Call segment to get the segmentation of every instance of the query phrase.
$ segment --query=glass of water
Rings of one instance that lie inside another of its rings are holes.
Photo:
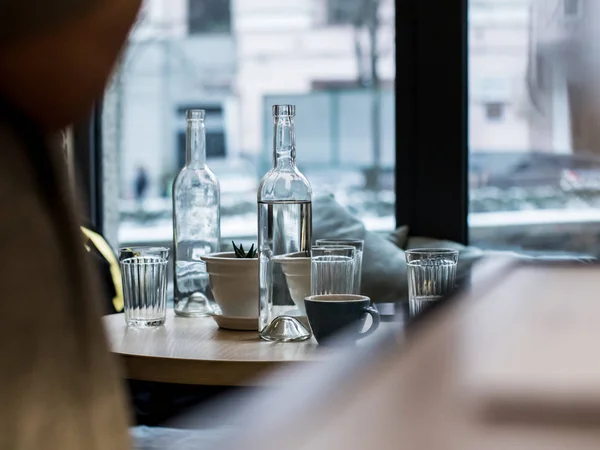
[[[458,263],[458,251],[450,249],[414,249],[405,251],[408,271],[409,303],[410,311],[411,315],[415,315],[421,312],[429,303],[440,299],[454,288],[455,284],[457,263]]]
[[[318,239],[315,244],[319,247],[325,247],[348,246],[355,248],[355,255],[354,260],[355,264],[354,269],[354,285],[352,294],[360,295],[361,285],[362,263],[363,255],[364,241],[359,239]]]
[[[311,295],[342,294],[352,294],[354,287],[355,248],[350,246],[338,246],[322,247],[314,246],[311,251]]]
[[[161,326],[165,322],[166,314],[167,269],[169,253],[169,249],[162,247],[134,247],[120,249],[119,261],[123,286],[125,320],[128,326],[143,327]]]

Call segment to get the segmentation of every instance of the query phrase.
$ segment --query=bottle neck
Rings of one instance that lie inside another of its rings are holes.
[[[294,118],[291,116],[274,116],[274,167],[291,167],[295,166],[296,151],[295,142]]]
[[[199,168],[204,166],[206,162],[206,139],[205,126],[203,120],[192,119],[188,119],[187,123],[186,144],[186,165],[192,167]]]

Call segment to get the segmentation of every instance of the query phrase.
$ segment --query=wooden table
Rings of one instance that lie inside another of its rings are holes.
[[[105,329],[113,352],[121,357],[127,378],[139,380],[183,384],[222,386],[256,386],[265,385],[262,375],[271,370],[293,364],[299,365],[326,360],[332,350],[317,346],[313,339],[298,343],[273,343],[262,341],[256,332],[244,332],[220,330],[211,317],[193,319],[177,317],[169,309],[165,326],[148,329],[127,328],[123,314],[104,316]],[[381,328],[391,325],[382,323]]]

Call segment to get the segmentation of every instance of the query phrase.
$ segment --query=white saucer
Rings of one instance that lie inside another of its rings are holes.
[[[210,313],[210,315],[220,328],[228,330],[245,331],[258,331],[258,318],[235,317],[222,315],[217,313]]]
[[[258,331],[258,318],[228,316],[221,314],[221,310],[215,305],[213,305],[213,312],[209,314],[220,328],[228,330],[243,331]],[[310,327],[307,316],[303,315],[297,307],[283,312],[283,315],[294,317],[310,330]]]

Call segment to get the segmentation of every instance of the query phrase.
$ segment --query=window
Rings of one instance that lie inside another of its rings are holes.
[[[492,103],[485,103],[485,114],[488,121],[501,121],[504,116],[504,103],[494,102]]]
[[[345,80],[339,81],[323,80],[312,80],[312,89],[316,91],[322,90],[326,91],[341,90],[357,89],[361,87],[358,80]]]
[[[470,243],[479,247],[543,254],[559,254],[600,256],[600,138],[597,132],[598,88],[598,66],[600,54],[589,38],[600,23],[600,2],[586,1],[586,20],[578,27],[565,27],[563,19],[580,15],[583,3],[575,0],[550,1],[542,0],[503,1],[499,0],[470,0],[468,18],[470,34],[469,72],[469,212],[468,219]],[[481,91],[482,80],[503,80],[508,89]],[[486,122],[479,119],[478,107],[483,93],[490,99],[485,104]],[[486,34],[486,46],[477,48],[472,45],[483,28]]]
[[[167,187],[181,166],[182,110],[191,105],[213,110],[209,164],[223,183],[223,238],[251,239],[255,236],[256,184],[271,163],[270,104],[284,102],[297,104],[298,162],[318,193],[328,191],[357,214],[371,231],[391,230],[396,223],[411,225],[411,234],[462,241],[483,249],[508,250],[536,254],[600,255],[600,93],[600,54],[593,38],[600,25],[600,3],[590,0],[572,7],[559,0],[487,0],[382,2],[380,6],[375,71],[378,90],[372,89],[368,72],[369,46],[357,26],[314,26],[333,3],[322,0],[318,9],[310,2],[240,0],[231,15],[237,26],[222,34],[202,34],[164,39],[134,33],[120,70],[105,98],[103,128],[104,232],[117,243],[168,243],[170,239],[170,200]],[[142,210],[133,201],[132,187],[136,168],[143,164],[149,172],[150,186]],[[564,16],[585,8],[586,16],[577,27],[564,27]],[[396,72],[395,53],[403,70]]]
[[[335,22],[351,23],[355,8],[367,1],[352,1],[238,0],[234,9],[226,0],[151,0],[143,23],[144,31],[134,30],[119,69],[104,99],[102,127],[104,210],[104,234],[113,245],[144,244],[168,245],[172,239],[171,186],[185,159],[185,109],[196,108],[206,109],[207,163],[220,180],[223,246],[232,240],[256,242],[256,192],[260,178],[270,167],[272,155],[272,129],[271,104],[291,103],[296,105],[297,159],[300,168],[310,181],[316,196],[330,192],[361,219],[371,231],[391,231],[395,225],[394,169],[395,165],[395,93],[394,0],[378,0],[377,46],[373,52],[365,24],[358,51],[355,26],[314,26],[323,11],[336,11]],[[135,200],[133,185],[140,167],[146,172],[149,182],[142,203]],[[368,74],[369,86],[360,83],[359,67],[372,62],[377,70]]]
[[[211,33],[228,33],[231,27],[230,8],[230,4],[229,0],[188,0],[188,30],[189,34]]]
[[[368,2],[364,0],[326,0],[327,6],[327,16],[328,24],[333,25],[340,25],[353,24],[360,20],[360,16],[363,8]]]
[[[563,8],[564,16],[567,18],[575,17],[579,17],[580,13],[581,13],[580,9],[581,5],[580,4],[580,0],[563,0]]]
[[[185,114],[188,109],[204,109],[206,113],[205,117],[206,135],[206,147],[207,159],[220,158],[225,158],[227,155],[225,136],[226,133],[222,106],[206,105],[198,104],[196,105],[188,105],[178,107],[177,129],[176,128],[177,142],[178,167],[183,167],[186,160],[186,125]]]
[[[485,249],[600,256],[600,93],[600,57],[594,36],[600,25],[600,2],[590,0],[572,5],[560,0],[443,0],[390,2],[381,0],[378,12],[376,77],[379,91],[371,89],[368,60],[371,55],[364,26],[314,25],[337,3],[326,0],[312,2],[240,0],[230,12],[237,26],[222,34],[177,35],[164,39],[133,33],[123,64],[103,103],[103,182],[105,234],[115,243],[150,242],[169,243],[170,231],[168,185],[181,165],[181,108],[193,105],[215,108],[215,154],[208,159],[224,186],[223,238],[251,238],[254,232],[256,184],[271,162],[269,105],[278,101],[297,104],[298,162],[318,192],[335,191],[338,200],[356,212],[371,230],[387,230],[408,223],[412,234],[464,242]],[[147,165],[152,183],[141,211],[132,200],[132,179],[139,164]],[[585,7],[585,18],[575,27],[565,26],[564,16],[582,12]]]
[[[214,158],[216,157],[221,158],[226,156],[225,147],[225,136],[224,131],[208,131],[207,129],[206,134],[207,158]],[[185,164],[186,156],[186,134],[185,130],[179,130],[177,133],[177,150],[179,165],[182,166]]]

